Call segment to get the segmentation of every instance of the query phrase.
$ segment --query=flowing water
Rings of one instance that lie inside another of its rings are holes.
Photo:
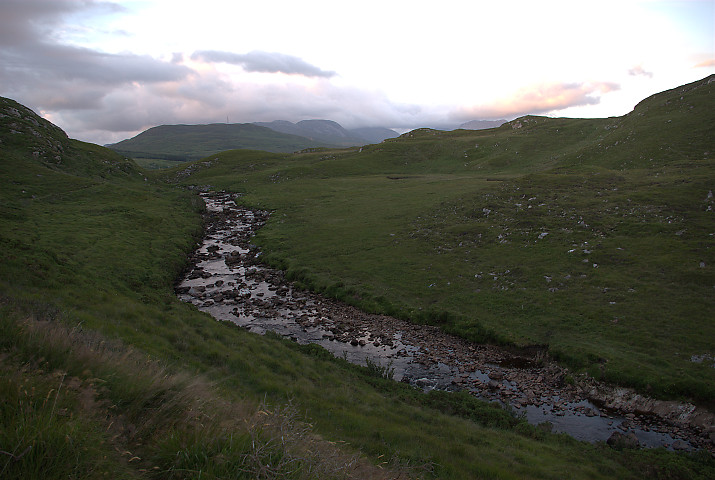
[[[252,235],[268,219],[268,212],[253,211],[237,206],[231,194],[204,195],[209,217],[207,232],[202,245],[195,253],[193,268],[176,288],[179,298],[194,305],[218,319],[227,320],[258,334],[271,331],[300,343],[314,343],[353,363],[365,365],[369,362],[384,367],[396,381],[403,381],[422,389],[467,390],[478,397],[508,405],[531,424],[541,424],[555,432],[562,432],[584,441],[606,441],[614,432],[633,433],[641,446],[689,449],[693,447],[681,430],[651,418],[632,414],[622,415],[599,408],[574,387],[564,382],[565,370],[552,362],[544,361],[542,352],[509,351],[492,346],[476,345],[445,334],[434,327],[413,324],[386,316],[367,314],[351,307],[296,288],[284,279],[281,272],[260,265],[260,252],[249,243]]]

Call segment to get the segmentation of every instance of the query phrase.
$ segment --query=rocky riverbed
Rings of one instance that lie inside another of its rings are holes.
[[[508,405],[530,422],[587,441],[606,441],[628,446],[664,447],[679,450],[700,448],[715,452],[715,415],[689,404],[654,400],[627,389],[602,384],[589,377],[574,375],[550,360],[546,351],[538,347],[519,349],[475,344],[444,333],[435,327],[415,324],[383,315],[368,314],[348,305],[295,288],[279,271],[262,265],[260,251],[250,243],[255,231],[268,221],[269,212],[249,210],[237,205],[233,193],[204,194],[207,207],[204,243],[192,254],[191,268],[176,289],[178,296],[218,319],[231,321],[258,334],[270,330],[302,343],[317,343],[336,355],[363,366],[368,362],[381,366],[396,379],[424,389],[468,390],[478,397]]]

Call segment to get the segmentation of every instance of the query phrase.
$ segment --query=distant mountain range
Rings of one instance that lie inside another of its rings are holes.
[[[508,121],[504,119],[499,120],[474,120],[464,123],[459,126],[460,129],[475,130],[487,129],[492,128],[497,128]]]
[[[232,124],[182,125],[163,125],[151,128],[131,138],[106,146],[126,156],[137,158],[183,161],[192,161],[223,151],[237,149],[251,149],[282,153],[290,153],[308,148],[341,148],[379,143],[386,139],[398,137],[398,132],[384,127],[368,127],[352,129],[346,129],[335,121],[314,119],[301,121],[294,123],[283,120],[276,121]],[[506,120],[494,121],[475,120],[461,125],[459,128],[476,130],[501,126]]]
[[[300,136],[314,141],[337,146],[359,146],[367,144],[379,143],[388,138],[393,138],[399,135],[393,130],[382,127],[372,127],[347,130],[336,122],[329,120],[305,120],[294,123],[281,120],[270,122],[257,122],[253,124],[265,127],[278,132]]]
[[[268,128],[248,123],[241,124],[175,125],[163,125],[151,128],[129,139],[106,146],[113,150],[131,157],[186,161],[196,160],[212,154],[235,149],[250,149],[289,153],[307,148],[329,146],[322,142],[316,142],[304,137],[278,132]]]

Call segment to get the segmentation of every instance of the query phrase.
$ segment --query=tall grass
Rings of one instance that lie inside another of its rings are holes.
[[[316,436],[294,406],[258,404],[249,401],[224,398],[210,381],[198,374],[173,373],[160,363],[116,341],[107,341],[98,333],[75,328],[69,329],[57,321],[30,318],[20,321],[17,312],[5,305],[2,326],[3,337],[12,348],[4,349],[0,393],[3,399],[0,420],[3,426],[0,438],[3,478],[88,478],[96,476],[178,478],[346,478],[358,467],[370,471],[355,455],[343,452]]]

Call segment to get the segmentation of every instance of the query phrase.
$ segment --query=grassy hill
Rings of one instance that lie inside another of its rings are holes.
[[[136,158],[178,161],[187,161],[196,160],[212,154],[231,149],[253,149],[274,152],[293,152],[309,148],[331,146],[320,141],[316,141],[296,135],[278,132],[268,128],[253,124],[210,124],[206,125],[164,125],[151,128],[134,137],[108,146],[113,150],[125,155]]]
[[[172,187],[183,168],[164,173],[144,171],[112,150],[68,139],[61,130],[9,99],[0,100],[0,477],[5,478],[604,478],[712,478],[715,466],[707,455],[612,449],[546,433],[512,417],[501,409],[464,395],[435,392],[425,395],[337,359],[318,347],[300,346],[271,335],[259,336],[214,320],[175,298],[173,285],[201,233],[202,202],[186,190]],[[467,174],[448,172],[466,164],[461,148],[490,139],[499,144],[514,133],[506,128],[471,137],[425,130],[360,152],[351,150],[294,155],[239,150],[212,156],[211,167],[193,170],[186,183],[212,182],[246,192],[248,201],[277,209],[260,239],[272,262],[284,265],[295,279],[371,308],[416,314],[415,320],[443,321],[446,328],[457,330],[470,325],[452,311],[446,294],[423,298],[422,276],[439,274],[448,279],[447,269],[463,260],[446,250],[467,233],[474,242],[483,226],[478,222],[444,223],[480,206],[483,194],[494,195],[493,212],[524,182],[541,178],[517,173],[515,165],[485,167],[487,171]],[[478,327],[482,336],[519,341],[519,330],[499,334],[486,321]],[[579,172],[551,176],[581,180],[591,166]],[[547,175],[541,167],[524,162],[524,171]],[[697,187],[704,162],[689,171]],[[708,335],[704,320],[698,326],[703,337]],[[314,264],[311,255],[332,260]],[[485,157],[470,168],[490,163]]]
[[[578,371],[660,397],[689,399],[712,408],[715,395],[715,370],[710,362],[692,362],[691,358],[715,355],[715,294],[714,214],[715,84],[710,78],[647,98],[624,117],[601,119],[523,117],[491,130],[442,132],[423,128],[370,147],[286,156],[233,151],[211,157],[212,167],[183,178],[183,183],[208,184],[244,193],[245,202],[276,211],[256,240],[268,261],[307,285],[367,309],[439,325],[445,330],[473,340],[523,345],[546,345],[551,355]]]

